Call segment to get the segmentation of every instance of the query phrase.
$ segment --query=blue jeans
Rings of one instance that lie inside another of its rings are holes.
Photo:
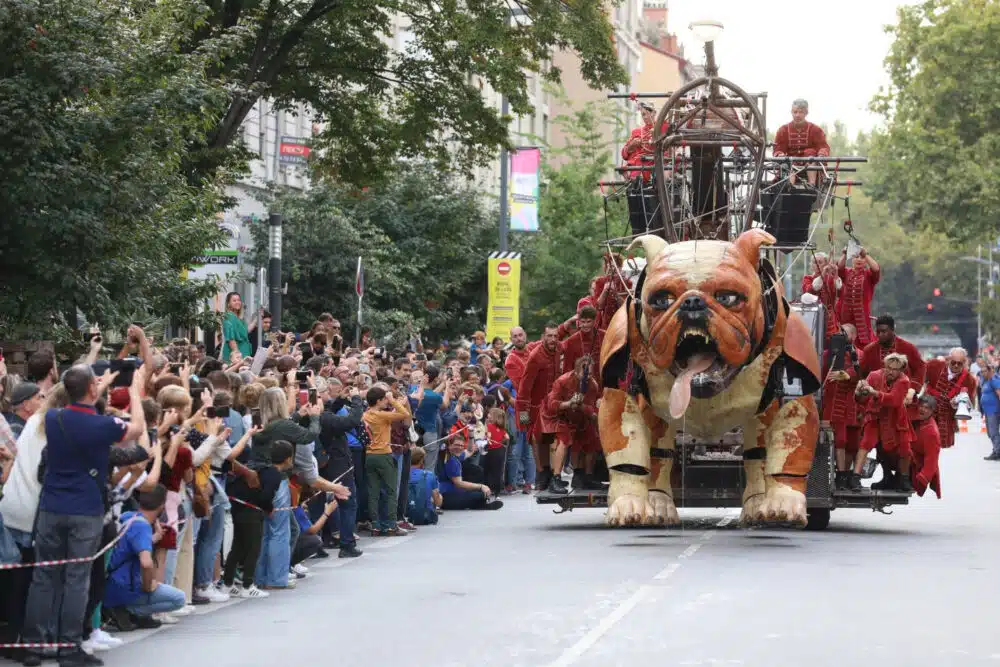
[[[215,494],[212,498],[212,506],[210,515],[196,521],[196,528],[194,552],[194,569],[193,584],[195,588],[211,585],[213,578],[216,555],[221,551],[224,537],[225,513],[229,502],[220,485],[216,485]]]
[[[1000,412],[986,415],[985,414],[988,434],[992,444],[992,454],[1000,457]]]
[[[255,583],[259,586],[287,587],[291,556],[290,541],[291,535],[290,518],[291,512],[281,510],[266,518],[265,523],[263,540],[255,574]],[[291,497],[288,480],[283,480],[274,498],[274,508],[290,506]]]
[[[142,593],[136,601],[126,606],[128,611],[138,616],[150,616],[157,613],[164,613],[174,611],[185,606],[185,595],[183,591],[165,584],[160,584],[150,593]]]
[[[527,440],[527,432],[512,429],[514,436],[512,452],[508,459],[507,466],[507,482],[515,486],[521,486],[526,483],[530,485],[535,484],[536,473],[533,450]]]

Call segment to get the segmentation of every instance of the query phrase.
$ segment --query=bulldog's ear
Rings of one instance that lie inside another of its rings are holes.
[[[735,248],[752,266],[757,267],[759,263],[760,256],[759,252],[762,245],[772,245],[776,243],[776,238],[762,229],[756,228],[744,232],[738,237],[734,243]]]
[[[647,234],[636,237],[625,250],[625,254],[638,244],[642,244],[646,257],[647,263],[651,263],[654,258],[663,251],[667,244],[663,238],[655,235]]]

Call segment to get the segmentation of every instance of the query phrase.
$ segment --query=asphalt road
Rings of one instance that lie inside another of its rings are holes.
[[[989,448],[985,434],[960,435],[957,446],[943,455],[943,499],[916,497],[889,516],[865,510],[836,510],[825,532],[738,529],[733,511],[680,511],[685,524],[679,529],[605,529],[600,508],[557,515],[528,496],[513,496],[499,512],[447,512],[440,523],[403,538],[364,539],[365,557],[352,561],[308,561],[313,573],[293,591],[273,593],[271,598],[214,605],[161,630],[120,634],[129,644],[101,655],[109,666],[168,667],[189,664],[217,667],[332,664],[359,667],[568,667],[741,665],[751,667],[810,667],[870,665],[892,667],[1000,665],[1000,463],[982,461]]]

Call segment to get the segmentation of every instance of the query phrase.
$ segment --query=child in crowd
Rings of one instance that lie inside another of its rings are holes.
[[[239,596],[245,598],[265,598],[270,594],[256,587],[254,577],[262,543],[264,519],[274,511],[273,500],[282,481],[282,472],[292,468],[294,448],[290,442],[278,439],[272,443],[271,456],[271,465],[258,469],[259,488],[251,488],[243,478],[236,478],[227,485],[227,492],[232,503],[232,515],[234,530],[232,546],[225,563],[223,581],[231,596]],[[242,570],[242,588],[234,585],[237,566]]]
[[[506,457],[507,447],[510,439],[506,429],[506,415],[503,409],[498,407],[494,407],[489,410],[487,425],[487,443],[483,466],[487,483],[494,495],[499,494],[503,488],[504,468]]]
[[[411,465],[409,477],[409,489],[407,515],[408,520],[415,525],[438,524],[438,511],[442,505],[443,501],[439,488],[439,482],[437,476],[434,472],[422,469],[425,458],[425,450],[419,446],[413,448],[411,452]]]

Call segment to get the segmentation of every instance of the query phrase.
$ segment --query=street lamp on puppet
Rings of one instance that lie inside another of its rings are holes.
[[[689,28],[695,38],[703,43],[706,57],[705,74],[711,79],[718,76],[718,67],[715,60],[714,49],[714,41],[720,37],[724,29],[722,22],[712,19],[707,18],[691,22]],[[712,87],[715,94],[715,85],[713,81]]]

